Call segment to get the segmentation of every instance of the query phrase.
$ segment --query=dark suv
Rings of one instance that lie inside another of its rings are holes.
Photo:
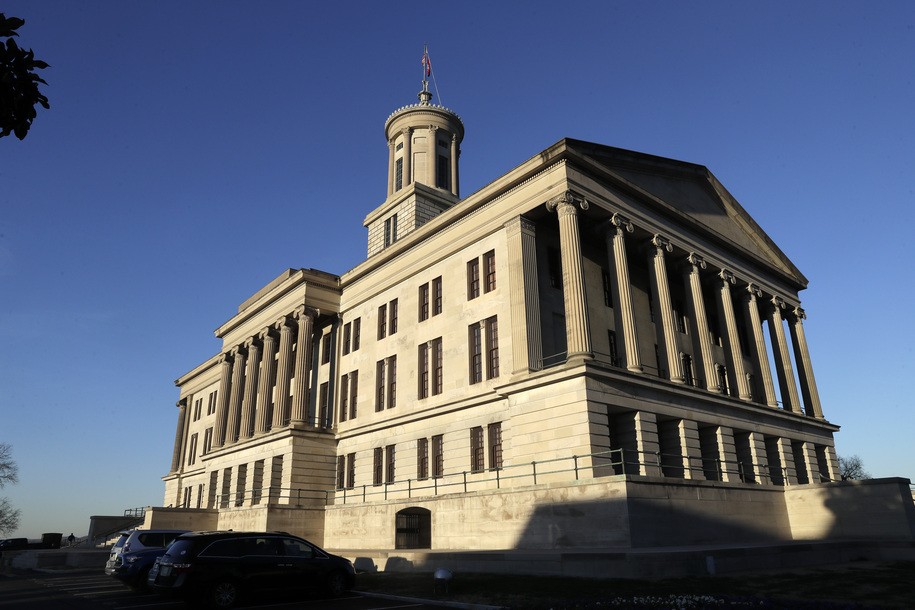
[[[322,590],[336,597],[353,587],[355,576],[353,565],[349,560],[329,553],[303,539],[281,532],[221,532],[197,532],[180,535],[175,540],[150,573],[149,584],[154,591],[205,601],[216,607],[225,608],[233,606],[242,594],[300,590]]]

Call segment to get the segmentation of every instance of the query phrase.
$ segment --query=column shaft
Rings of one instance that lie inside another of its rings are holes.
[[[232,372],[231,394],[230,396],[226,436],[225,440],[227,444],[238,441],[242,402],[244,389],[244,374],[246,363],[246,354],[243,348],[239,347],[234,350],[234,360]]]
[[[723,269],[718,275],[722,280],[720,295],[728,335],[729,353],[731,357],[732,370],[735,377],[738,390],[738,395],[741,400],[749,401],[752,397],[746,375],[731,294],[731,284],[736,284],[736,279],[732,273]]]
[[[747,287],[748,295],[745,302],[749,324],[752,329],[753,335],[754,358],[762,383],[766,402],[769,406],[777,408],[778,406],[765,340],[762,330],[762,323],[759,313],[757,298],[763,294],[755,284],[750,283]]]
[[[388,197],[394,192],[395,172],[395,142],[391,140],[388,144],[389,150],[389,166],[387,190]]]
[[[557,211],[559,219],[560,239],[563,279],[563,292],[566,320],[567,346],[567,361],[574,359],[588,358],[592,356],[582,268],[581,248],[577,214],[577,205],[584,210],[588,209],[588,202],[568,191],[547,203],[548,209]]]
[[[185,424],[187,409],[187,398],[181,400],[175,405],[179,407],[179,412],[175,438],[170,472],[177,472],[181,466],[181,455],[183,447],[185,435]]]
[[[540,307],[536,258],[536,226],[524,217],[518,216],[505,224],[507,236],[509,276],[512,319],[511,325],[513,373],[518,373],[542,369],[542,353]]]
[[[245,344],[248,354],[245,376],[245,384],[241,412],[241,421],[238,434],[240,439],[250,438],[253,434],[256,403],[259,383],[258,383],[260,364],[260,346],[255,339],[249,339]]]
[[[793,310],[793,323],[789,325],[797,365],[806,414],[819,419],[823,419],[823,415],[805,334],[802,321],[806,316],[804,310],[798,307]]]
[[[428,136],[429,143],[428,147],[427,176],[429,186],[434,187],[438,186],[437,174],[438,170],[438,166],[437,159],[438,155],[437,150],[437,126],[430,126]]]
[[[721,390],[718,384],[714,361],[706,311],[702,289],[700,269],[706,269],[706,262],[695,253],[691,253],[687,259],[688,264],[687,271],[695,333],[698,338],[701,358],[705,379],[706,389],[720,394]]]
[[[229,358],[229,354],[223,354],[221,361],[221,366],[220,379],[217,394],[216,417],[213,444],[215,448],[222,447],[225,443],[229,401],[230,388],[232,373],[232,363]]]
[[[286,318],[277,322],[276,327],[280,334],[279,356],[277,366],[274,402],[273,420],[272,424],[274,429],[284,426],[288,421],[290,376],[292,361],[293,330]]]
[[[276,373],[276,341],[269,328],[259,334],[263,347],[263,355],[259,380],[259,387],[256,408],[256,414],[255,433],[262,433],[270,429],[272,419],[271,414],[272,396]]]
[[[622,330],[623,344],[626,356],[626,364],[628,371],[642,373],[642,366],[640,361],[630,282],[624,232],[632,233],[634,229],[632,223],[624,217],[618,214],[614,214],[611,220],[612,227],[608,233],[608,240],[612,254],[612,263],[617,280],[617,286],[618,316],[617,320]]]
[[[451,192],[456,197],[460,197],[459,182],[459,153],[460,153],[456,134],[452,134],[451,151]]]
[[[667,363],[669,379],[676,383],[684,383],[684,380],[677,342],[674,315],[671,301],[664,252],[673,252],[673,247],[669,240],[655,233],[651,243],[654,247],[651,257],[654,274],[654,281],[661,321],[663,341]]]
[[[298,323],[297,341],[295,359],[292,418],[292,423],[304,423],[307,413],[308,377],[312,347],[313,323],[317,313],[314,309],[302,307],[296,312]]]
[[[784,409],[800,413],[800,403],[794,377],[793,369],[785,335],[781,310],[785,306],[783,299],[773,296],[771,312],[769,318],[770,337],[772,341],[778,378]]]
[[[403,150],[403,172],[402,181],[403,187],[406,187],[412,183],[412,128],[407,128],[403,130],[404,143]]]

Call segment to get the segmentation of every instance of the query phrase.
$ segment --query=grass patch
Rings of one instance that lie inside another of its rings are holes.
[[[457,574],[447,594],[435,594],[432,573],[367,573],[357,576],[357,590],[412,597],[535,610],[600,608],[667,609],[731,608],[802,609],[832,610],[836,609],[911,608],[915,605],[915,562],[869,563],[862,562],[777,573],[769,572],[727,576],[666,579],[661,580],[591,579],[560,577],[476,574]]]

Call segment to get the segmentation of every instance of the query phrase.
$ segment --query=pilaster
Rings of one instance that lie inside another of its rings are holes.
[[[721,480],[724,482],[740,482],[740,477],[733,429],[727,426],[718,426],[716,433],[719,456],[719,460],[721,465]]]
[[[694,420],[680,419],[678,427],[681,447],[681,453],[684,457],[684,477],[687,479],[704,479],[701,448],[699,437],[698,423]]]
[[[643,411],[636,411],[634,419],[640,468],[639,474],[649,476],[661,476],[661,470],[658,458],[660,449],[658,435],[657,418],[654,413]]]
[[[511,321],[513,374],[523,373],[542,368],[542,351],[540,309],[536,255],[536,226],[521,215],[504,224],[507,238],[509,281],[512,288],[509,293],[511,302],[512,323]]]

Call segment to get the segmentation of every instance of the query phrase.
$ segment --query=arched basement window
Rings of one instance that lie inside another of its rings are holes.
[[[419,507],[410,507],[396,513],[395,549],[431,549],[431,512],[427,509]]]

